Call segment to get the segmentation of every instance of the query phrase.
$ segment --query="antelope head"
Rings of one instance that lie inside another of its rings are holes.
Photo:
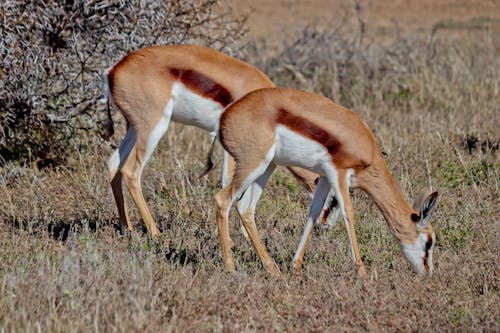
[[[417,213],[413,213],[410,218],[415,225],[417,233],[416,239],[414,243],[406,244],[401,243],[400,245],[403,253],[414,269],[421,275],[432,275],[433,269],[433,265],[432,258],[436,237],[430,222],[429,222],[437,200],[438,192],[435,192],[426,197],[421,193],[415,200],[413,209],[414,208]]]

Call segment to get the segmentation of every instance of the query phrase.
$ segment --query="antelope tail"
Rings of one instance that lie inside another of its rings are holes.
[[[199,179],[204,177],[209,173],[210,173],[214,166],[213,158],[214,156],[215,144],[217,140],[217,136],[214,136],[213,139],[211,148],[207,158],[207,161],[204,168],[202,173],[199,177]]]
[[[107,119],[103,121],[104,127],[105,127],[105,131],[102,135],[105,140],[109,140],[109,138],[113,136],[114,132],[114,124],[111,113],[110,105],[110,101],[112,98],[110,91],[109,80],[109,70],[108,70],[104,73],[103,77],[104,85],[104,99],[106,103],[107,113]]]

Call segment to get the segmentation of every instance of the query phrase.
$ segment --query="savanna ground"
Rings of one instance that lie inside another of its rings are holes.
[[[308,195],[285,170],[275,171],[257,208],[257,224],[265,243],[284,274],[283,282],[268,277],[249,242],[240,235],[234,212],[231,227],[237,271],[234,275],[226,273],[220,254],[213,199],[220,186],[220,166],[205,179],[197,180],[211,143],[207,134],[199,130],[173,124],[143,173],[143,191],[163,234],[156,243],[140,232],[130,237],[119,236],[116,210],[107,180],[106,161],[123,134],[124,120],[115,112],[119,130],[110,142],[100,141],[79,150],[61,166],[38,168],[35,163],[5,163],[0,169],[0,328],[4,331],[398,331],[500,331],[499,262],[499,190],[500,164],[499,160],[500,6],[493,1],[396,1],[390,6],[381,1],[365,2],[357,14],[351,1],[251,1],[255,8],[248,21],[249,30],[241,56],[267,73],[278,85],[299,87],[321,93],[357,111],[374,131],[394,175],[409,201],[420,191],[437,190],[441,193],[432,221],[438,238],[434,254],[435,274],[430,278],[418,278],[409,268],[378,210],[365,194],[354,190],[356,229],[363,258],[369,272],[368,279],[359,278],[351,262],[347,236],[341,220],[332,229],[317,228],[305,257],[301,280],[294,277],[289,267],[307,217]],[[232,1],[235,12],[242,12],[246,1]],[[131,211],[137,228],[142,228],[136,210]]]

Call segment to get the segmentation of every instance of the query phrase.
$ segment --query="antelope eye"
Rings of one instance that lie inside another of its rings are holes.
[[[420,216],[414,213],[412,213],[410,217],[412,221],[416,223],[420,221]]]

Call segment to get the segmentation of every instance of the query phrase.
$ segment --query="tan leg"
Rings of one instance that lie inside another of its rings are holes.
[[[140,181],[141,172],[143,167],[140,156],[144,156],[144,155],[136,144],[122,169],[123,177],[134,202],[136,205],[150,235],[154,238],[159,235],[160,232],[147,206],[143,196]]]
[[[345,221],[349,239],[353,259],[355,263],[358,268],[358,272],[361,276],[366,277],[367,275],[366,271],[362,262],[357,242],[354,225],[354,214],[353,205],[351,200],[346,178],[346,173],[339,173],[338,179],[339,185],[339,190],[342,201],[340,204],[340,208]]]
[[[255,224],[254,213],[259,199],[268,180],[275,168],[275,164],[271,164],[268,168],[245,192],[245,194],[238,203],[238,212],[242,220],[245,229],[256,250],[257,254],[263,263],[267,271],[277,277],[281,277],[281,272],[272,258],[271,258],[266,249],[259,234]],[[249,198],[244,197],[249,194]]]
[[[230,182],[233,179],[235,170],[235,162],[233,157],[226,151],[224,151],[223,156],[222,178],[222,187],[226,187]]]
[[[136,126],[132,129],[135,133],[135,142],[128,158],[122,168],[122,175],[133,200],[136,205],[150,235],[154,238],[158,236],[160,232],[145,202],[143,195],[140,181],[142,171],[157,145],[166,132],[168,128],[173,110],[173,101],[167,98],[168,103],[164,106],[151,107],[151,110],[162,110],[161,113],[156,114],[157,119],[152,119],[148,125],[153,127],[147,126],[141,122],[142,119],[136,120],[132,123],[140,123],[142,126]],[[138,105],[136,109],[141,108]]]
[[[235,271],[234,261],[231,253],[229,232],[228,225],[228,220],[229,212],[235,200],[241,197],[259,177],[265,173],[269,166],[274,155],[274,147],[267,154],[260,159],[250,155],[242,155],[251,157],[247,160],[240,159],[235,168],[235,172],[229,185],[223,188],[220,192],[215,195],[215,202],[217,210],[217,220],[221,245],[222,254],[225,262],[230,271]],[[253,219],[247,219],[244,221],[246,230],[252,232],[251,239],[258,253],[262,254],[260,244],[257,240],[258,234],[254,229]]]
[[[217,209],[217,221],[219,233],[221,244],[221,251],[226,265],[230,272],[235,272],[235,266],[233,258],[231,252],[231,243],[229,234],[228,221],[229,211],[231,207],[233,192],[231,184],[215,195],[215,202]]]
[[[117,207],[120,220],[122,234],[125,234],[126,230],[133,231],[133,226],[130,219],[128,212],[127,206],[125,201],[123,193],[123,189],[122,176],[121,171],[118,171],[115,175],[111,181],[111,185],[114,197]]]
[[[235,168],[235,162],[233,157],[225,150],[223,154],[222,177],[222,187],[226,187],[230,182],[234,176]],[[241,220],[241,218],[239,222],[240,231],[247,241],[249,237],[243,225]],[[250,188],[245,192],[244,196],[251,196],[251,190]],[[234,244],[231,238],[229,238],[230,246],[231,248]]]
[[[133,128],[129,128],[125,136],[119,146],[111,156],[108,163],[109,175],[110,182],[117,207],[120,220],[122,234],[124,234],[127,228],[131,231],[134,229],[130,219],[123,193],[123,179],[121,171],[122,167],[128,159],[136,142],[135,130]]]
[[[241,216],[244,226],[256,250],[257,254],[263,263],[267,271],[273,275],[280,278],[282,277],[281,273],[279,269],[274,261],[270,256],[267,251],[264,245],[253,220],[253,214],[250,213],[249,215],[245,214]]]

